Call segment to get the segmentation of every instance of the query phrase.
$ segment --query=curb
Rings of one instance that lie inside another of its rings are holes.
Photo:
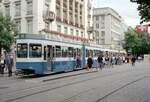
[[[93,73],[98,72],[96,71],[85,71],[87,72],[83,72],[75,74],[68,75],[60,76],[55,78],[51,78],[43,80],[41,81],[44,82],[60,79],[70,77],[81,75]]]

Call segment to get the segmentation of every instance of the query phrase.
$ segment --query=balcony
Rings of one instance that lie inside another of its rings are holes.
[[[73,21],[69,21],[69,24],[73,26]]]
[[[68,24],[68,20],[65,18],[63,18],[63,22],[67,24]]]
[[[83,28],[84,30],[84,27],[81,23],[80,28]]]
[[[61,17],[57,16],[56,17],[56,21],[62,22]]]
[[[77,23],[75,23],[75,27],[79,27],[79,24]]]

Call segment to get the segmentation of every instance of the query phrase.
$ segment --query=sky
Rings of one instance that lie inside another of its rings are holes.
[[[131,3],[130,0],[96,0],[95,5],[95,6],[99,8],[102,7],[110,7],[112,8],[119,13],[119,14],[124,20],[128,26],[136,27],[134,26],[137,25],[140,23],[140,16],[138,14],[137,8],[137,4],[135,3]]]

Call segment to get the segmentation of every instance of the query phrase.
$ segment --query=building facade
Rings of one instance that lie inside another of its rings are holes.
[[[122,47],[122,43],[124,36],[124,31],[122,27],[122,21],[123,21],[121,17],[117,12],[112,9],[108,7],[104,8],[94,8],[93,15],[93,27],[95,28],[93,28],[95,32],[94,37],[95,35],[94,39],[98,45],[99,44],[102,45],[106,48],[108,48],[116,50],[120,50],[124,49]]]
[[[90,38],[90,37],[87,32],[87,29],[91,26],[92,26],[93,3],[94,0],[3,0],[2,3],[2,10],[6,16],[10,16],[16,25],[16,27],[19,33],[39,34],[47,34],[49,38],[54,39],[58,39],[63,40],[65,39],[71,41],[75,40],[80,41],[82,41]]]

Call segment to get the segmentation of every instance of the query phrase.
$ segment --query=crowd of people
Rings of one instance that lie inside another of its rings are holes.
[[[134,66],[136,61],[137,57],[133,55],[118,54],[112,54],[110,55],[99,55],[97,59],[97,68],[96,66],[97,72],[100,68],[101,70],[105,67],[112,67],[112,69],[114,65],[120,65],[125,63],[129,63],[133,66]],[[87,60],[87,70],[91,69],[93,64],[93,60],[92,56],[89,56]],[[93,69],[94,71],[94,68]]]
[[[11,77],[12,75],[12,68],[14,64],[13,57],[11,54],[6,54],[8,55],[2,56],[0,58],[0,74],[4,75],[4,71],[7,70],[8,72],[8,76]]]

